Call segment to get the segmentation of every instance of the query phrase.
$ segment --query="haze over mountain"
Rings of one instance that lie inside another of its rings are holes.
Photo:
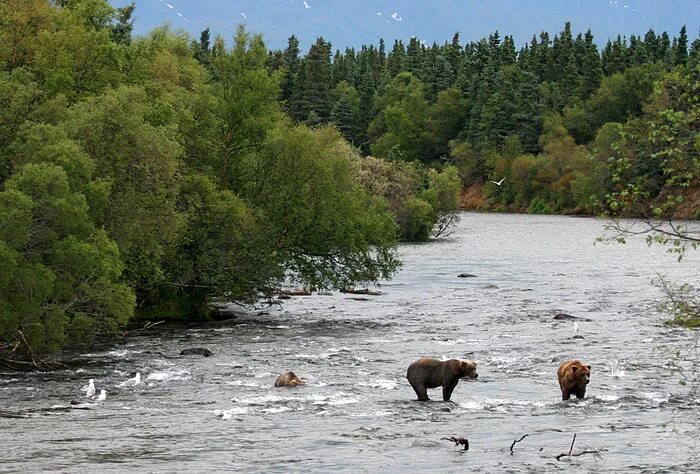
[[[251,32],[262,33],[268,47],[274,49],[286,47],[288,36],[295,34],[300,40],[302,48],[307,48],[319,35],[331,42],[334,49],[377,43],[382,37],[390,47],[395,38],[406,40],[414,35],[428,44],[448,42],[455,31],[459,31],[462,42],[481,39],[497,29],[501,35],[512,34],[519,46],[542,30],[558,34],[566,21],[571,21],[574,33],[591,28],[599,46],[618,35],[643,34],[652,27],[657,33],[666,30],[673,37],[685,23],[691,38],[695,38],[700,26],[700,2],[695,0],[423,0],[136,0],[135,33],[142,34],[166,22],[179,29],[184,29],[197,38],[203,29],[210,27],[212,35],[221,34],[228,42],[238,24],[244,23]],[[110,0],[114,6],[123,6],[132,0]]]

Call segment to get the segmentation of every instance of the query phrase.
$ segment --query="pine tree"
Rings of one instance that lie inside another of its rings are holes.
[[[593,35],[590,29],[585,33],[583,42],[584,48],[583,57],[581,63],[580,87],[581,93],[581,98],[586,99],[599,87],[603,74],[602,66],[600,56],[596,45],[593,40]]]
[[[298,120],[305,121],[309,118],[311,112],[315,111],[314,122],[325,123],[329,118],[331,106],[330,95],[331,86],[330,65],[330,45],[321,36],[310,48],[308,53],[303,61],[303,78],[300,73],[298,80],[298,102],[296,106],[296,115]]]
[[[280,89],[280,97],[287,110],[290,110],[292,99],[299,73],[300,66],[299,51],[299,41],[293,34],[288,40],[288,45],[283,54],[283,60],[285,71],[284,75],[281,80]]]
[[[676,44],[674,48],[674,61],[675,65],[686,65],[688,58],[688,40],[686,27],[687,26],[683,25],[680,31]]]
[[[691,45],[689,54],[688,63],[689,70],[694,70],[700,63],[700,34],[693,42]]]
[[[646,53],[649,59],[653,62],[659,61],[662,57],[659,56],[659,39],[652,28],[645,34],[643,42]]]
[[[392,50],[388,55],[387,60],[387,70],[389,78],[390,79],[394,77],[403,71],[406,53],[405,48],[401,40],[395,40]]]
[[[116,24],[112,25],[112,39],[115,43],[127,45],[131,43],[131,36],[133,29],[134,20],[132,16],[135,9],[135,4],[133,2],[125,6],[116,9]]]
[[[409,72],[417,77],[420,77],[422,62],[422,47],[419,41],[416,37],[411,37],[406,53],[406,59],[403,71]]]

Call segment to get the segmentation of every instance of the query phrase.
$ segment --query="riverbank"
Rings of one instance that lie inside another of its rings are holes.
[[[460,192],[460,209],[465,211],[484,212],[499,212],[528,213],[528,207],[517,208],[511,207],[503,209],[501,205],[491,203],[486,195],[484,184],[476,183],[466,188],[462,188]],[[682,193],[682,200],[675,208],[670,217],[675,220],[700,220],[700,187],[693,187],[686,190]],[[560,213],[550,213],[553,214],[596,217],[582,209],[577,207],[564,210]],[[635,218],[639,216],[625,216],[631,218]],[[663,196],[659,199],[660,203],[664,198]]]

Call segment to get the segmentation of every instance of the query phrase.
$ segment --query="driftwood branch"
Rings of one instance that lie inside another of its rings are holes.
[[[528,434],[524,434],[520,439],[514,440],[510,447],[510,454],[513,455],[513,451],[515,444],[522,441],[527,437],[530,435]]]
[[[570,447],[569,452],[567,453],[562,453],[556,456],[557,461],[560,461],[564,457],[577,457],[586,454],[592,454],[598,458],[600,453],[606,450],[605,448],[597,449],[589,449],[581,451],[577,453],[573,453],[573,449],[576,438],[576,434],[574,434]]]
[[[469,448],[469,443],[468,439],[461,437],[452,437],[448,438],[442,438],[442,440],[446,440],[454,442],[456,446],[463,445],[466,452]]]
[[[9,353],[14,354],[22,353],[22,356],[18,358],[12,357],[0,356],[0,364],[13,370],[20,370],[29,371],[33,370],[46,371],[54,370],[66,367],[62,364],[55,361],[47,361],[38,356],[33,350],[26,339],[22,331],[17,330],[15,336],[15,341]]]

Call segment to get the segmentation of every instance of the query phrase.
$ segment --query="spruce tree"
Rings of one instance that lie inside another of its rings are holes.
[[[683,25],[680,31],[674,50],[674,61],[675,65],[686,65],[688,58],[688,40],[686,27],[687,26]]]

